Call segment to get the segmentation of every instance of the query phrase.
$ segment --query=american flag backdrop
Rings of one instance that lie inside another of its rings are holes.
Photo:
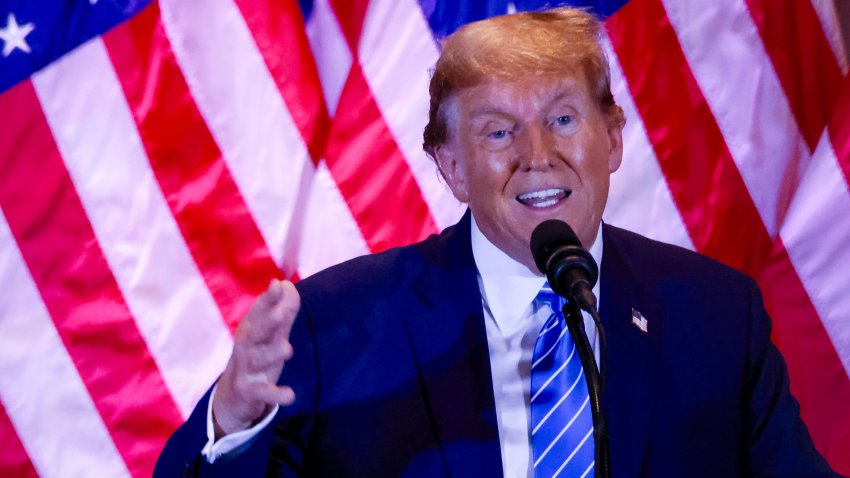
[[[439,54],[439,39],[466,22],[509,11],[541,8],[543,1],[343,0],[0,0],[0,449],[0,476],[149,476],[158,453],[226,363],[238,319],[273,277],[302,278],[344,259],[417,241],[452,224],[463,213],[420,148],[427,116],[429,71]],[[606,21],[615,96],[627,115],[623,167],[614,174],[606,221],[664,241],[694,249],[747,272],[758,280],[774,322],[774,339],[788,362],[792,388],[817,446],[837,470],[850,475],[850,79],[833,0],[601,0],[588,2]]]

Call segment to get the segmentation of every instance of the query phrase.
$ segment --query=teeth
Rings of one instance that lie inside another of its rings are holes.
[[[555,188],[532,192],[522,194],[518,196],[518,199],[525,201],[526,200],[537,198],[546,198],[544,197],[559,195],[566,190]],[[551,205],[550,202],[553,204],[558,201],[546,201],[542,204]],[[537,205],[537,207],[544,207],[546,206],[541,206]]]
[[[533,207],[538,208],[543,208],[551,206],[559,202],[555,199],[551,199],[553,200],[549,200],[537,203],[529,204]]]

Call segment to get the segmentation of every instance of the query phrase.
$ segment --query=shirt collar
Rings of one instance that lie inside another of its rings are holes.
[[[471,222],[471,243],[474,260],[479,274],[479,282],[485,306],[488,306],[497,326],[503,334],[509,334],[524,325],[522,319],[525,311],[536,297],[546,280],[544,276],[534,272],[512,258],[489,241],[480,230],[473,214]],[[593,244],[589,251],[597,264],[601,266],[602,252],[602,229],[600,225]],[[599,296],[599,281],[593,288],[593,293]]]

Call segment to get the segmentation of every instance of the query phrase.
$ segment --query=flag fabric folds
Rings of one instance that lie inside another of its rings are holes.
[[[466,22],[511,11],[542,8],[543,1],[285,0],[0,0],[0,319],[0,476],[149,476],[161,447],[225,366],[239,319],[273,277],[302,278],[348,258],[414,242],[453,224],[463,212],[420,147],[428,108],[427,83],[443,37]],[[838,471],[850,474],[850,253],[850,82],[833,2],[817,0],[718,0],[700,9],[688,0],[578,1],[604,17],[615,97],[627,114],[623,167],[613,177],[606,222],[703,253],[749,273],[758,281],[774,322],[773,337],[788,363],[791,385],[818,448]]]

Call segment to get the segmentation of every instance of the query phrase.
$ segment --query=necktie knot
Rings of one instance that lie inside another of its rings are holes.
[[[546,281],[536,297],[537,301],[542,304],[544,303],[548,305],[553,313],[561,314],[563,306],[566,302],[564,298],[558,295],[553,290]]]

